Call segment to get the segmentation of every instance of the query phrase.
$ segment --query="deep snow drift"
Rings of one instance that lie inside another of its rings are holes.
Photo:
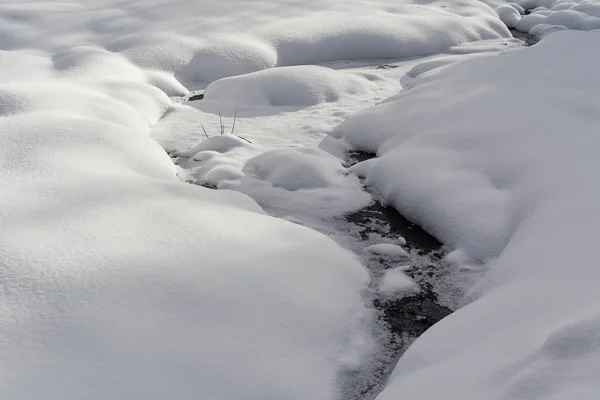
[[[533,48],[508,51],[500,55],[479,58],[426,72],[413,80],[408,90],[378,106],[362,112],[341,124],[336,133],[357,147],[377,152],[379,157],[356,167],[382,194],[388,202],[462,253],[454,259],[468,263],[468,257],[488,261],[489,271],[467,296],[465,306],[436,325],[413,344],[401,359],[386,390],[379,396],[380,400],[404,398],[432,399],[449,398],[474,399],[595,399],[599,392],[600,357],[598,272],[595,243],[600,233],[598,167],[600,92],[600,55],[590,50],[600,47],[600,33],[560,32],[549,36]]]

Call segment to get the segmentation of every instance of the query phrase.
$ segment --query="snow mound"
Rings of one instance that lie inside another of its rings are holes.
[[[397,259],[400,258],[408,257],[408,254],[401,246],[392,244],[384,243],[372,245],[365,248],[365,251],[380,256]]]
[[[429,2],[425,5],[411,3],[375,1],[369,4],[369,12],[362,6],[358,16],[354,11],[324,13],[317,21],[311,15],[276,23],[260,31],[261,35],[269,39],[277,47],[279,65],[293,65],[305,63],[320,63],[333,60],[399,58],[429,55],[441,52],[461,42],[509,37],[506,27],[497,20],[497,16],[484,4],[464,1],[457,2],[439,1]]]
[[[521,18],[521,12],[516,7],[507,4],[503,4],[495,8],[495,10],[498,14],[500,18],[505,25],[510,28],[515,28],[518,24]]]
[[[560,30],[579,30],[588,31],[600,29],[600,3],[594,0],[518,0],[507,2],[500,0],[485,0],[486,3],[493,7],[501,19],[507,26],[532,35],[541,37]]]
[[[41,49],[53,55],[76,49],[81,53],[58,60],[60,64],[68,65],[74,62],[84,70],[111,75],[110,71],[93,60],[110,59],[117,64],[124,60],[146,71],[159,71],[173,77],[190,89],[200,88],[220,78],[253,72],[278,66],[302,65],[345,59],[410,57],[441,52],[451,46],[466,42],[510,37],[510,33],[490,8],[476,0],[414,2],[410,0],[372,0],[366,8],[363,0],[280,0],[276,2],[250,2],[243,0],[196,1],[192,0],[149,0],[142,3],[132,0],[89,0],[84,3],[76,0],[63,0],[59,4],[25,3],[20,0],[2,0],[3,11],[0,17],[0,36],[3,49]],[[127,68],[124,62],[119,68]]]
[[[358,96],[375,87],[373,83],[361,75],[342,72],[319,66],[297,66],[271,69],[249,74],[227,78],[214,82],[207,87],[205,93],[205,101],[218,101],[232,107],[243,108],[268,107],[305,107],[324,102],[333,102],[350,95]]]
[[[521,20],[514,26],[519,30],[527,32],[538,32],[542,29],[547,32],[551,27],[559,27],[559,29],[580,30],[586,31],[591,30],[600,29],[600,4],[589,3],[585,4],[573,2],[569,4],[561,2],[547,10],[536,8],[534,12],[528,15],[523,16]]]
[[[275,49],[267,43],[251,38],[237,35],[230,38],[216,38],[210,41],[206,45],[195,51],[194,55],[188,64],[177,72],[176,76],[182,81],[193,83],[197,86],[204,86],[212,82],[225,77],[245,74],[275,67],[278,57]]]
[[[344,355],[360,353],[352,341],[368,316],[361,295],[370,279],[356,258],[323,235],[302,226],[267,216],[248,196],[232,191],[216,191],[178,182],[175,165],[162,148],[149,137],[150,128],[173,106],[164,92],[146,82],[149,74],[113,53],[74,46],[62,53],[0,51],[0,332],[0,342],[11,344],[0,348],[0,392],[5,400],[38,399],[196,399],[200,396],[209,399],[330,399],[336,396],[338,372],[345,367]],[[105,12],[106,24],[118,24],[119,14],[111,18],[110,2],[3,2],[1,32],[24,25],[32,17],[31,29],[15,29],[20,40],[30,43],[38,25],[52,31],[46,18],[60,11],[73,19],[56,26],[56,36],[46,33],[49,41],[64,40],[67,45],[89,35],[70,31],[87,24],[87,13]],[[224,135],[206,141],[198,151],[219,156],[248,148],[235,137]],[[235,172],[221,169],[219,179],[231,179]]]
[[[404,273],[404,267],[397,267],[386,271],[382,279],[382,282],[379,288],[378,293],[388,297],[400,297],[409,294],[419,292],[419,286],[408,276]]]
[[[289,148],[287,149],[277,149],[259,155],[248,161],[243,171],[261,180],[269,182],[274,186],[293,191],[301,189],[310,189],[342,184],[345,177],[346,171],[339,160],[321,150],[314,148]]]
[[[239,137],[232,134],[221,134],[221,135],[209,137],[201,142],[196,146],[195,146],[187,152],[188,156],[192,157],[201,152],[209,151],[221,153],[225,153],[240,147],[248,147],[252,145],[249,142]]]
[[[470,290],[461,308],[431,328],[408,349],[397,365],[386,389],[379,395],[378,400],[409,398],[426,400],[446,398],[471,400],[492,399],[594,399],[599,394],[600,349],[598,338],[598,307],[600,295],[596,287],[600,276],[595,245],[600,234],[600,184],[597,178],[600,116],[600,74],[600,55],[589,50],[600,47],[600,32],[563,31],[549,35],[533,47],[474,59],[422,74],[413,81],[413,86],[385,103],[351,117],[338,127],[337,134],[356,146],[378,152],[377,157],[361,168],[370,183],[384,196],[386,202],[454,248],[462,250],[452,256],[459,264],[472,258],[487,261],[485,276]]]

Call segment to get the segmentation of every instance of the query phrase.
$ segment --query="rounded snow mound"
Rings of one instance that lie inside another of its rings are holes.
[[[186,153],[189,157],[193,156],[200,152],[207,151],[212,151],[220,153],[225,153],[239,147],[246,147],[250,145],[250,143],[239,137],[232,134],[223,134],[218,136],[213,136],[203,141],[196,146],[195,146]]]
[[[498,14],[503,23],[505,23],[507,27],[511,28],[515,28],[515,27],[522,17],[517,5],[516,7],[512,5],[507,4],[503,4],[498,7],[494,9]]]
[[[345,96],[360,95],[375,87],[373,83],[363,76],[350,73],[340,72],[329,68],[317,66],[295,66],[289,67],[276,68],[224,79],[214,82],[208,86],[205,92],[205,99],[217,101],[241,108],[272,107],[306,107],[325,102],[334,102]]]
[[[454,45],[466,42],[507,37],[511,37],[508,30],[491,8],[482,3],[467,1],[454,2],[440,1],[429,1],[427,5],[396,2],[385,4],[377,11],[367,10],[372,7],[376,9],[378,4],[371,4],[367,7],[354,3],[361,9],[350,13],[339,12],[320,14],[318,24],[312,15],[274,23],[259,33],[276,46],[279,66],[324,62],[339,60],[363,59],[400,58],[428,55],[441,52]]]
[[[296,190],[320,188],[343,184],[345,170],[338,159],[319,149],[307,148],[289,148],[270,151],[250,159],[244,168],[244,172],[254,175],[258,179],[270,182],[273,186],[292,191]]]
[[[540,37],[545,36],[557,31],[566,30],[574,30],[591,31],[600,29],[600,4],[596,1],[576,0],[518,0],[514,3],[500,0],[485,0],[484,2],[491,6],[496,11],[500,18],[508,27]]]
[[[187,65],[177,72],[176,76],[181,81],[202,86],[225,77],[245,74],[275,67],[277,63],[277,53],[271,45],[258,40],[238,35],[236,37],[214,40],[194,52],[194,56]]]

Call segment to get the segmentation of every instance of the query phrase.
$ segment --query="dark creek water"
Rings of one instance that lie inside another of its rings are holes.
[[[410,345],[415,340],[433,325],[452,312],[453,302],[446,291],[449,286],[445,281],[451,271],[449,265],[442,260],[447,251],[440,242],[417,225],[409,221],[394,209],[376,201],[367,207],[344,216],[344,221],[351,225],[365,243],[370,244],[380,240],[389,241],[396,241],[403,237],[406,241],[405,249],[410,254],[405,260],[392,261],[383,257],[373,257],[364,262],[371,275],[373,290],[366,298],[367,305],[375,309],[377,316],[375,336],[380,347],[372,360],[365,360],[364,369],[349,372],[343,385],[343,400],[373,400],[383,388],[397,361]],[[418,293],[395,299],[378,295],[376,288],[387,269],[405,265],[407,275],[417,282],[420,289]],[[374,154],[356,151],[349,153],[347,161],[349,165],[372,158]]]

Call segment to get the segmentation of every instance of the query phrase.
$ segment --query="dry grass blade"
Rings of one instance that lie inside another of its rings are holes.
[[[223,135],[225,130],[225,127],[223,122],[222,115],[219,108],[218,107],[218,111],[220,122],[220,134]]]
[[[201,126],[204,133],[207,138],[210,138],[203,124],[201,122]]]
[[[231,134],[233,134],[235,129],[237,117],[237,108],[234,113],[233,123],[231,131]]]

